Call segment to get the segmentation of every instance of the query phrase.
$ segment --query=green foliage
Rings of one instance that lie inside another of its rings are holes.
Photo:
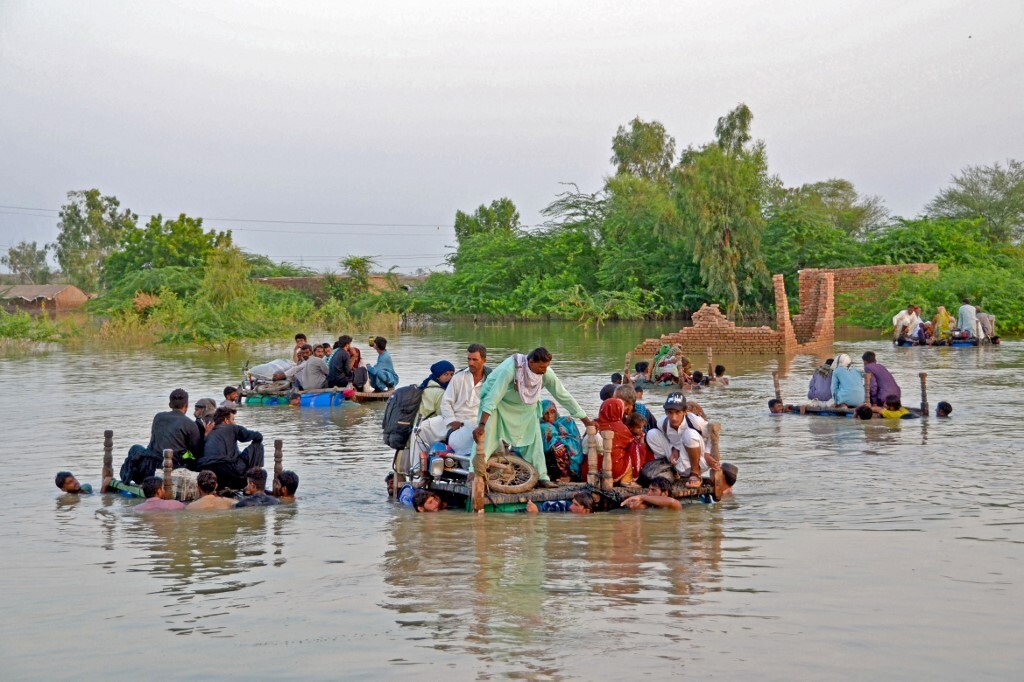
[[[250,276],[254,278],[287,277],[310,277],[316,275],[316,271],[311,268],[287,262],[276,263],[267,256],[243,252],[244,257],[250,269]]]
[[[1004,167],[997,163],[990,166],[969,166],[952,178],[952,184],[940,192],[926,207],[928,215],[938,218],[967,219],[980,218],[983,222],[985,235],[992,243],[1019,241],[1024,237],[1024,163],[1010,159]]]
[[[151,217],[145,228],[139,228],[134,225],[127,226],[120,232],[119,249],[108,256],[102,266],[102,282],[108,288],[129,273],[144,269],[171,267],[202,267],[217,248],[231,246],[231,232],[203,231],[201,218],[192,218],[180,213],[177,219],[165,221],[160,214]]]
[[[808,200],[819,204],[832,226],[854,237],[863,238],[885,226],[889,213],[880,197],[872,196],[859,195],[851,182],[845,179],[833,178],[826,181],[803,185],[798,192]]]
[[[853,238],[849,232],[836,226],[828,210],[815,194],[799,190],[789,190],[769,211],[763,238],[765,262],[769,272],[791,275],[804,268],[820,268],[851,267],[862,263],[864,258],[864,245]],[[795,277],[787,276],[787,289],[791,295],[796,293],[798,283]]]
[[[667,177],[674,161],[676,141],[667,134],[663,125],[658,121],[646,122],[634,117],[627,128],[620,125],[613,139],[611,163],[615,164],[617,174],[627,174],[650,180],[662,180]]]
[[[1020,248],[1007,245],[994,245],[989,242],[987,226],[983,220],[918,219],[910,220],[899,219],[890,227],[872,235],[866,245],[866,262],[881,264],[927,262],[936,263],[942,268],[960,265],[991,266],[1011,266],[1020,255]]]
[[[49,283],[52,273],[47,260],[47,252],[51,246],[47,245],[39,249],[36,242],[23,241],[9,248],[7,255],[0,257],[0,263],[11,270],[18,282],[26,284],[45,284]]]
[[[72,283],[87,292],[96,291],[99,287],[101,271],[106,260],[117,248],[123,233],[136,225],[137,215],[127,210],[119,211],[120,202],[114,196],[101,196],[98,188],[85,191],[68,192],[69,202],[60,209],[59,233],[54,245],[55,256],[64,273]]]
[[[756,296],[758,288],[766,285],[767,275],[761,249],[761,236],[765,224],[761,207],[768,185],[767,167],[762,142],[748,146],[750,111],[742,104],[721,120],[716,128],[717,142],[698,149],[690,148],[685,152],[675,177],[676,197],[692,249],[692,257],[699,265],[702,279],[710,296],[727,300],[728,315],[734,316],[739,306],[741,294],[749,298]]]
[[[202,273],[198,269],[173,266],[132,272],[124,276],[102,295],[87,303],[87,309],[92,312],[105,315],[122,314],[132,310],[137,310],[135,303],[137,297],[140,293],[155,297],[160,296],[164,292],[170,292],[180,298],[191,298],[197,293],[201,285]]]
[[[24,311],[12,313],[0,309],[0,338],[24,340],[39,342],[63,341],[74,333],[65,325],[59,325],[52,322],[45,316],[34,316]]]
[[[512,201],[506,197],[491,202],[490,206],[480,205],[472,215],[457,210],[454,226],[455,233],[460,245],[471,237],[481,234],[494,233],[516,233],[520,228],[520,214]]]

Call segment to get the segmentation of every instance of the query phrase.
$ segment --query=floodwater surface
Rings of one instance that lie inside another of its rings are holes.
[[[421,516],[387,502],[383,481],[391,460],[379,437],[383,405],[347,405],[335,408],[243,407],[237,422],[284,442],[284,464],[301,477],[296,505],[206,513],[132,514],[133,499],[110,495],[64,496],[53,486],[53,474],[64,468],[99,488],[103,429],[115,431],[115,471],[131,443],[146,443],[153,413],[166,409],[170,389],[184,386],[193,402],[238,382],[241,364],[288,356],[286,339],[227,353],[175,349],[50,351],[0,357],[6,430],[3,460],[6,502],[0,509],[0,676],[5,679],[153,676],[160,678],[588,679],[669,674],[761,679],[936,678],[1008,679],[1024,670],[1024,578],[1024,474],[1015,461],[1023,439],[1024,344],[1012,340],[995,349],[896,349],[882,339],[836,342],[835,353],[874,350],[902,384],[905,405],[920,402],[919,372],[928,372],[928,401],[950,400],[953,418],[863,423],[836,417],[769,416],[773,369],[780,368],[784,397],[797,403],[821,357],[723,357],[733,384],[696,394],[711,419],[722,424],[722,458],[740,466],[736,494],[717,504],[592,516],[448,513]],[[483,342],[494,364],[514,351],[545,344],[556,355],[552,367],[589,413],[596,414],[598,392],[635,342],[660,330],[650,325],[612,325],[598,332],[567,323],[501,326],[446,325],[393,337],[390,345],[403,383],[419,382],[439,358],[462,364],[467,343]],[[644,400],[660,415],[665,388]]]

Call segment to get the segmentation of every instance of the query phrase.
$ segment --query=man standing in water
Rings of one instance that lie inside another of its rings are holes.
[[[485,451],[488,456],[498,450],[503,441],[517,448],[526,460],[537,470],[539,478],[538,486],[544,488],[558,487],[548,477],[542,437],[540,429],[541,408],[540,399],[542,389],[547,389],[559,404],[570,412],[571,417],[581,419],[586,426],[594,424],[549,367],[552,357],[547,348],[537,347],[528,355],[516,354],[503,361],[487,378],[480,390],[480,406],[479,423],[473,432],[474,439],[484,438]]]

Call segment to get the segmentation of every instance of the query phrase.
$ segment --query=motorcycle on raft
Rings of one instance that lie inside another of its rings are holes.
[[[468,485],[468,477],[473,471],[473,454],[457,454],[444,442],[427,444],[422,441],[418,427],[414,428],[407,447],[396,454],[395,469],[401,473],[416,487],[427,487],[430,481],[450,482],[459,485]],[[537,470],[514,451],[503,444],[503,449],[492,454],[487,461],[487,484],[490,491],[506,494],[517,494],[527,492],[535,487],[539,479]]]

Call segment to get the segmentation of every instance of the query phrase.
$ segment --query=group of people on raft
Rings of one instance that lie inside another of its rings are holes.
[[[771,413],[805,412],[807,407],[822,408],[855,408],[855,416],[862,419],[883,418],[897,419],[916,418],[921,416],[901,404],[902,393],[901,388],[889,370],[878,361],[873,351],[867,351],[862,355],[863,369],[855,367],[849,355],[843,354],[828,359],[814,371],[810,379],[807,392],[808,404],[803,406],[785,405],[780,398],[769,399],[768,405]],[[938,404],[936,411],[938,417],[948,417],[952,411],[952,406],[944,401]],[[869,377],[869,389],[865,390],[865,377]]]
[[[388,340],[381,336],[370,337],[369,342],[371,350],[376,352],[376,362],[368,363],[363,360],[361,350],[354,344],[351,335],[342,335],[333,343],[310,344],[305,334],[299,333],[295,335],[295,346],[287,367],[273,373],[272,381],[276,383],[275,392],[288,393],[289,403],[299,403],[299,391],[313,391],[321,389],[338,388],[364,392],[386,392],[397,386],[399,379],[390,353],[387,349]]]
[[[634,373],[629,376],[630,383],[639,386],[666,386],[677,385],[682,388],[693,387],[706,387],[713,384],[728,385],[730,379],[725,375],[726,369],[722,364],[717,365],[706,376],[701,370],[693,370],[689,359],[682,354],[682,347],[678,344],[671,345],[663,344],[651,362],[643,361],[637,362],[634,367]]]
[[[664,402],[665,417],[659,421],[640,400],[643,386],[617,385],[603,398],[596,420],[592,420],[563,385],[551,367],[552,354],[541,346],[526,354],[513,354],[491,370],[487,365],[487,351],[483,345],[474,343],[467,348],[466,366],[458,370],[446,359],[433,364],[420,386],[422,394],[418,415],[419,423],[412,436],[418,449],[427,451],[436,443],[445,443],[455,455],[471,455],[477,440],[482,438],[485,452],[492,453],[507,445],[537,470],[539,488],[557,488],[559,482],[586,481],[589,472],[582,437],[575,420],[612,434],[612,475],[615,485],[640,488],[637,482],[645,465],[658,457],[667,461],[689,489],[702,486],[701,472],[708,472],[713,479],[723,477],[723,489],[735,483],[736,467],[724,466],[711,455],[708,423],[701,407],[681,393],[672,393]],[[422,503],[436,493],[408,486],[391,494],[420,511],[435,511],[436,502]],[[541,399],[541,390],[547,390],[554,400]],[[560,416],[557,405],[561,405],[569,414]]]
[[[930,321],[922,319],[922,307],[910,304],[893,317],[893,342],[897,345],[947,345],[959,341],[1000,343],[995,328],[995,316],[970,303],[969,299],[964,298],[955,318],[942,306],[938,306],[936,313]]]
[[[224,400],[219,405],[211,398],[197,400],[192,418],[188,417],[189,394],[180,387],[170,392],[168,410],[155,415],[151,427],[151,437],[147,446],[132,445],[122,465],[117,479],[107,475],[102,482],[100,492],[118,492],[130,496],[146,498],[146,502],[133,508],[138,511],[185,509],[184,503],[169,498],[162,479],[155,474],[163,468],[165,450],[172,451],[172,468],[192,472],[201,498],[190,503],[189,508],[202,509],[275,505],[294,498],[299,480],[294,471],[283,471],[278,477],[276,491],[268,492],[264,490],[267,479],[264,463],[263,435],[235,423],[237,392],[233,387],[226,387]],[[55,485],[66,493],[92,493],[92,486],[80,484],[71,472],[63,471],[56,474]],[[238,443],[249,443],[244,450],[239,450]]]

